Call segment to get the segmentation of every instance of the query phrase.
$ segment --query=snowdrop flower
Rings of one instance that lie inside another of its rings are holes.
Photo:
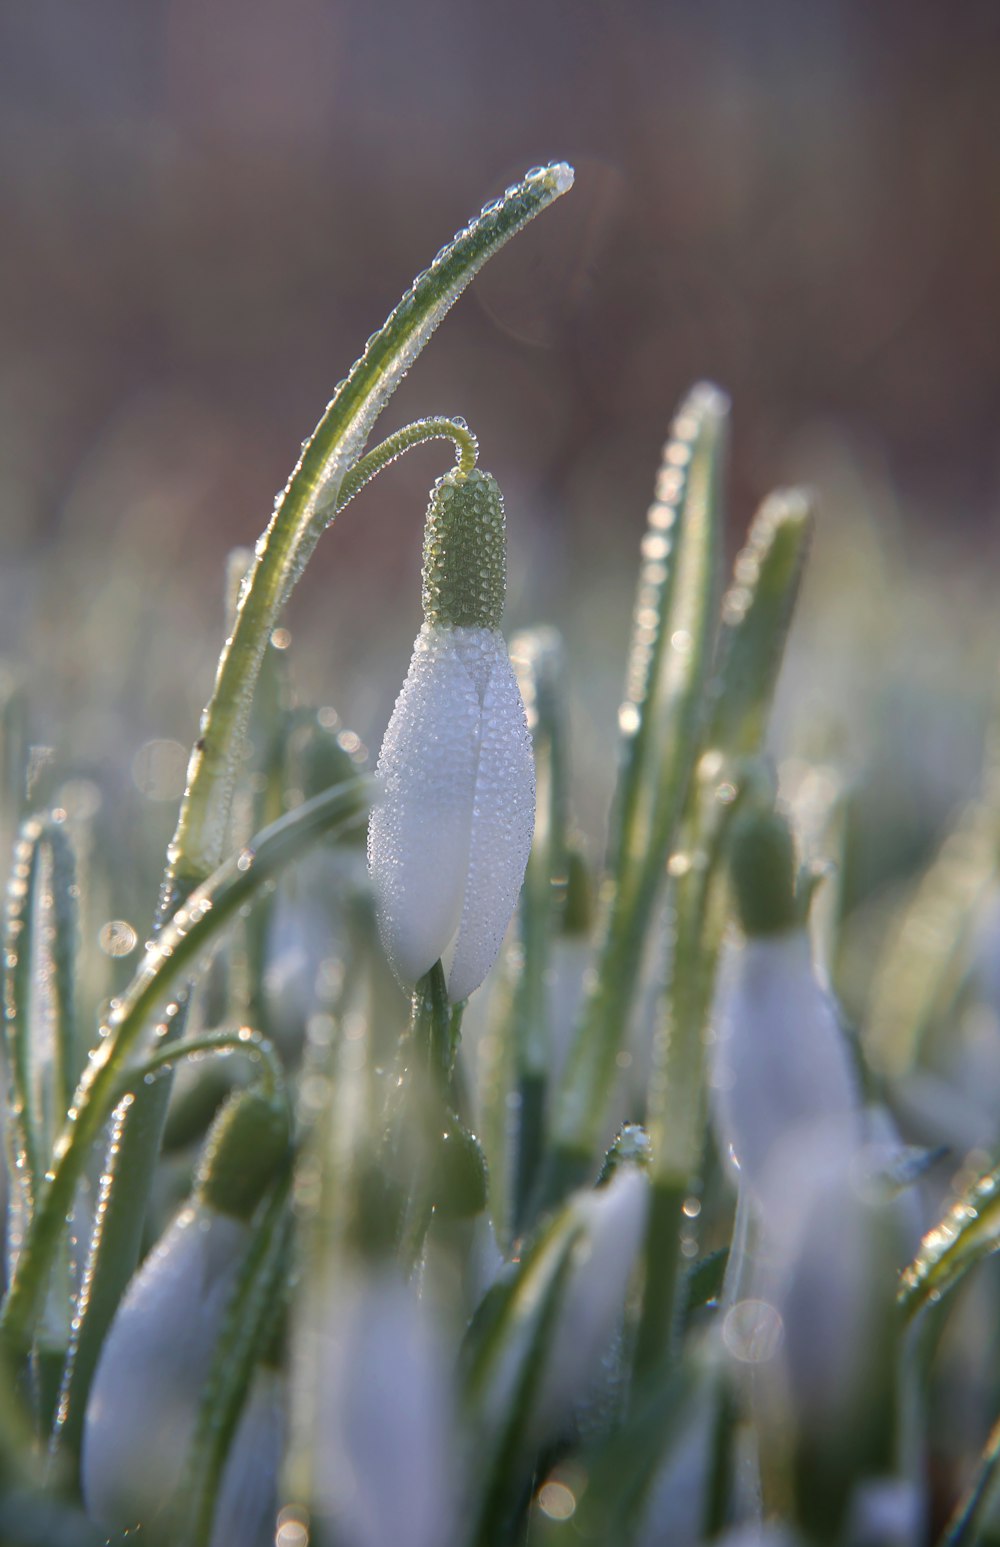
[[[536,1422],[539,1432],[547,1436],[556,1432],[588,1394],[600,1372],[602,1358],[609,1351],[618,1330],[634,1265],[645,1235],[650,1185],[644,1169],[623,1164],[604,1187],[577,1194],[571,1204],[586,1231],[574,1254],[571,1271],[554,1331],[537,1397]]]
[[[135,1275],[111,1325],[100,1355],[86,1410],[81,1458],[83,1494],[88,1514],[106,1528],[128,1529],[155,1518],[168,1508],[180,1480],[194,1433],[200,1399],[239,1271],[251,1239],[249,1220],[287,1145],[287,1127],[261,1095],[246,1091],[224,1107],[210,1133],[194,1193]]]
[[[573,1194],[562,1217],[567,1229],[582,1228],[571,1255],[568,1275],[533,1397],[533,1413],[527,1429],[528,1444],[536,1447],[560,1438],[572,1426],[578,1410],[597,1388],[606,1369],[603,1362],[614,1350],[634,1265],[644,1238],[650,1187],[646,1173],[635,1165],[622,1164],[605,1186]],[[483,1412],[488,1426],[497,1431],[506,1421],[532,1344],[536,1298],[533,1291],[522,1295],[520,1311],[489,1374],[483,1396]]]
[[[816,972],[807,926],[798,919],[794,887],[794,852],[788,826],[778,815],[755,813],[738,823],[734,835],[733,874],[745,939],[730,949],[721,974],[714,1015],[715,1045],[712,1077],[714,1116],[721,1145],[737,1167],[741,1183],[762,1213],[768,1213],[767,1176],[774,1147],[796,1132],[805,1137],[816,1123],[839,1128],[848,1149],[861,1138],[860,1095],[835,1004]]]
[[[498,625],[505,591],[505,531],[502,498],[493,478],[477,470],[467,475],[451,472],[436,484],[429,507],[424,544],[423,595],[424,622],[382,746],[376,771],[379,793],[369,824],[369,861],[384,946],[398,979],[411,986],[442,959],[450,1001],[459,1002],[480,985],[496,958],[524,876],[534,825],[534,769],[523,704]]]
[[[319,1368],[314,1505],[319,1520],[352,1547],[432,1547],[453,1540],[457,1526],[455,1461],[457,1450],[452,1390],[447,1375],[450,1362],[430,1321],[428,1310],[411,1288],[385,1271],[371,1276],[342,1275],[315,1350]]]
[[[238,1426],[234,1435],[220,1483],[210,1547],[273,1547],[278,1503],[277,1485],[286,1432],[286,1405],[283,1375],[275,1367],[261,1364],[255,1373]]]
[[[856,1487],[849,1510],[847,1533],[849,1541],[857,1547],[914,1547],[926,1538],[925,1508],[920,1489],[910,1480],[892,1476],[868,1479]]]
[[[101,1353],[87,1407],[82,1450],[83,1492],[88,1514],[106,1528],[128,1529],[159,1514],[167,1505],[179,1480],[193,1435],[201,1391],[250,1233],[245,1223],[198,1203],[184,1208],[141,1267],[120,1306]]]
[[[722,1322],[722,1342],[735,1366],[754,1370],[748,1390],[764,1452],[779,1455],[794,1481],[798,1515],[805,1527],[838,1527],[841,1512],[849,1510],[852,1485],[861,1478],[863,1486],[855,1506],[863,1506],[870,1525],[847,1532],[845,1541],[896,1544],[892,1534],[904,1499],[911,1519],[921,1503],[917,1492],[891,1474],[900,1461],[897,1313],[895,1303],[898,1251],[892,1200],[870,1147],[845,1145],[842,1125],[818,1122],[807,1134],[796,1129],[773,1146],[763,1193],[769,1205],[749,1277],[748,1295],[731,1306]],[[872,1478],[882,1478],[887,1488],[868,1490]]]

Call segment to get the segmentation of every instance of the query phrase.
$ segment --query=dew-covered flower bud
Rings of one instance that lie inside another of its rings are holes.
[[[533,834],[535,789],[531,744],[521,697],[498,626],[505,589],[505,529],[502,499],[494,479],[477,470],[465,475],[454,471],[440,480],[432,493],[425,534],[423,580],[424,622],[382,746],[376,772],[379,792],[369,825],[369,860],[383,941],[392,967],[403,984],[413,985],[441,958],[451,1002],[463,1000],[482,982],[496,957],[520,891]]]
[[[773,1149],[797,1130],[805,1136],[816,1122],[841,1125],[846,1146],[860,1137],[860,1094],[836,1006],[816,971],[807,927],[796,918],[794,849],[786,823],[777,815],[754,813],[738,825],[734,837],[733,873],[744,939],[730,948],[721,972],[714,1013],[713,1106],[721,1146],[738,1168],[741,1182],[760,1206]]]
[[[81,1458],[83,1494],[89,1515],[105,1527],[128,1529],[150,1521],[167,1511],[182,1476],[212,1358],[251,1237],[250,1218],[288,1147],[287,1119],[262,1095],[249,1090],[232,1099],[218,1116],[208,1138],[192,1196],[136,1273],[116,1314],[102,1348],[87,1404]]]

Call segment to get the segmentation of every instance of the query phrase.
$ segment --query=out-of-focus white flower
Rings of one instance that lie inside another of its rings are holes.
[[[278,1504],[277,1481],[285,1441],[286,1413],[284,1378],[278,1369],[262,1365],[255,1372],[240,1421],[234,1435],[220,1483],[210,1547],[273,1547]]]
[[[860,1095],[834,1000],[819,978],[796,891],[795,849],[787,822],[776,812],[750,810],[734,827],[731,865],[744,941],[731,946],[723,963],[714,1011],[715,1044],[712,1077],[714,1114],[721,1147],[738,1169],[741,1184],[766,1220],[770,1209],[763,1189],[776,1145],[788,1143],[792,1155],[796,1133],[806,1139],[818,1123],[829,1132],[839,1126],[845,1147],[852,1149],[861,1138]]]
[[[565,1422],[599,1377],[602,1357],[609,1351],[620,1322],[634,1265],[644,1239],[649,1197],[647,1173],[635,1166],[622,1166],[606,1186],[576,1195],[571,1204],[585,1232],[574,1253],[571,1271],[555,1325],[537,1397],[536,1422],[539,1433],[549,1437]]]
[[[750,1392],[763,1447],[782,1453],[794,1477],[802,1520],[809,1526],[807,1508],[816,1495],[825,1498],[821,1508],[829,1511],[833,1497],[846,1512],[850,1483],[868,1473],[887,1477],[900,1464],[898,1315],[895,1303],[898,1254],[892,1198],[870,1148],[846,1143],[842,1124],[819,1122],[809,1134],[797,1129],[774,1147],[761,1194],[767,1201],[746,1294],[727,1310],[721,1328],[723,1344],[735,1365],[754,1369]],[[850,1531],[844,1540],[865,1541]]]
[[[912,1481],[897,1477],[880,1477],[870,1479],[859,1485],[854,1492],[848,1517],[847,1538],[855,1547],[915,1547],[925,1539],[924,1522],[924,1504],[920,1490]]]
[[[318,1365],[314,1507],[319,1519],[335,1530],[337,1538],[355,1547],[435,1547],[454,1539],[456,1520],[456,1431],[448,1360],[427,1308],[402,1281],[388,1276],[341,1278],[316,1345]]]
[[[521,697],[498,625],[505,585],[503,504],[494,480],[477,472],[440,479],[431,498],[424,552],[424,622],[382,746],[376,772],[379,792],[369,825],[369,860],[383,940],[391,963],[401,981],[412,985],[441,958],[451,1001],[463,1000],[480,984],[496,958],[523,879],[533,834],[535,790],[531,744]]]
[[[840,1124],[819,1124],[811,1132],[797,1131],[775,1147],[765,1187],[771,1210],[766,1219],[764,1246],[757,1260],[757,1298],[775,1308],[780,1337],[775,1338],[775,1353],[783,1373],[785,1395],[798,1424],[834,1435],[838,1425],[848,1420],[855,1403],[862,1401],[878,1355],[877,1341],[884,1330],[886,1307],[892,1303],[895,1275],[887,1200],[859,1150],[846,1145]]]
[[[82,1485],[88,1514],[106,1528],[126,1529],[155,1518],[168,1505],[180,1479],[194,1431],[201,1392],[250,1233],[247,1224],[198,1203],[183,1210],[142,1265],[119,1308],[103,1346],[88,1401],[82,1445]]]
[[[684,1430],[672,1448],[654,1481],[644,1508],[643,1519],[636,1537],[636,1547],[698,1547],[702,1541],[712,1457],[713,1434],[716,1418],[714,1394],[706,1382],[697,1392],[689,1408]]]
[[[648,1176],[636,1166],[622,1166],[606,1186],[573,1194],[561,1216],[553,1222],[550,1249],[558,1254],[570,1233],[579,1231],[547,1348],[543,1352],[533,1394],[533,1411],[526,1430],[527,1443],[536,1446],[552,1441],[572,1426],[577,1409],[601,1384],[605,1360],[613,1355],[634,1263],[644,1237],[649,1195]],[[538,1308],[538,1291],[527,1283],[482,1389],[482,1411],[488,1427],[497,1431],[506,1421],[532,1348]]]
[[[809,936],[803,927],[785,933],[751,937],[731,948],[723,967],[715,1009],[715,1054],[712,1081],[716,1122],[723,1145],[738,1167],[741,1184],[747,1186],[760,1204],[773,1148],[797,1131],[805,1138],[816,1123],[839,1123],[848,1144],[860,1137],[859,1093],[835,1005],[815,973]]]
[[[105,1527],[127,1529],[152,1521],[170,1506],[180,1482],[194,1434],[200,1402],[236,1282],[252,1237],[249,1222],[288,1147],[287,1112],[260,1092],[250,1089],[234,1097],[216,1117],[200,1159],[194,1194],[134,1276],[105,1339],[92,1383],[85,1417],[81,1461],[83,1495],[89,1515]]]

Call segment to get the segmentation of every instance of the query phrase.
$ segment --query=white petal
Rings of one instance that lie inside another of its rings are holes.
[[[453,939],[459,923],[466,880],[481,713],[479,691],[455,643],[455,632],[424,625],[416,642],[409,669],[386,733],[375,774],[381,789],[369,823],[369,861],[384,945],[392,967],[403,982],[413,984],[432,967]]]
[[[483,689],[479,753],[475,776],[467,877],[462,904],[460,923],[452,957],[446,964],[449,997],[454,1003],[465,998],[481,984],[496,959],[520,891],[532,842],[535,808],[535,780],[531,741],[521,696],[502,636],[495,632],[490,642],[488,675]]]
[[[633,1267],[644,1237],[649,1191],[648,1177],[641,1170],[626,1167],[604,1188],[575,1194],[570,1204],[586,1231],[575,1252],[572,1267],[540,1381],[532,1430],[537,1441],[552,1440],[572,1420],[574,1409],[586,1397],[602,1372],[602,1361],[612,1347],[621,1319]]]
[[[273,1547],[277,1509],[277,1481],[285,1434],[285,1408],[283,1378],[276,1369],[260,1367],[256,1372],[227,1458],[220,1485],[210,1547]]]
[[[247,1226],[231,1218],[203,1208],[188,1207],[178,1216],[133,1279],[104,1342],[87,1405],[82,1448],[82,1490],[89,1515],[105,1526],[127,1528],[152,1517],[167,1504],[178,1483],[192,1435],[202,1388],[249,1233]]]
[[[453,1422],[452,1394],[445,1374],[450,1365],[425,1308],[410,1289],[393,1278],[383,1277],[340,1281],[318,1349],[320,1365],[316,1484],[320,1514],[336,1526],[336,1536],[356,1547],[434,1547],[453,1540],[456,1437]]]
[[[818,1121],[843,1123],[846,1139],[861,1131],[858,1093],[844,1037],[833,1002],[815,975],[806,931],[797,930],[781,936],[752,938],[733,952],[725,966],[715,1011],[714,1108],[722,1144],[731,1148],[741,1174],[759,1200],[773,1146],[797,1129],[805,1132]]]
[[[849,1511],[848,1540],[862,1547],[913,1547],[926,1538],[926,1503],[920,1487],[912,1481],[903,1477],[884,1476],[865,1479],[856,1486]]]

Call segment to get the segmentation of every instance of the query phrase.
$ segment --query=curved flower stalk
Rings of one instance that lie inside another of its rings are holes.
[[[127,1529],[160,1518],[170,1506],[185,1466],[212,1357],[252,1235],[250,1220],[287,1147],[287,1120],[261,1095],[246,1091],[223,1108],[209,1136],[194,1193],[136,1274],[109,1329],[96,1370],[85,1417],[82,1452],[82,1486],[88,1514],[105,1527]],[[252,1406],[244,1412],[245,1442],[251,1443],[254,1422]]]
[[[369,825],[369,860],[383,941],[392,967],[403,984],[414,985],[441,958],[450,1002],[462,1001],[479,986],[495,960],[521,888],[532,838],[535,788],[531,744],[522,701],[499,626],[505,587],[505,526],[502,498],[493,478],[477,470],[466,475],[453,472],[439,480],[431,496],[425,535],[423,582],[424,622],[382,746],[376,772],[379,793]]]

